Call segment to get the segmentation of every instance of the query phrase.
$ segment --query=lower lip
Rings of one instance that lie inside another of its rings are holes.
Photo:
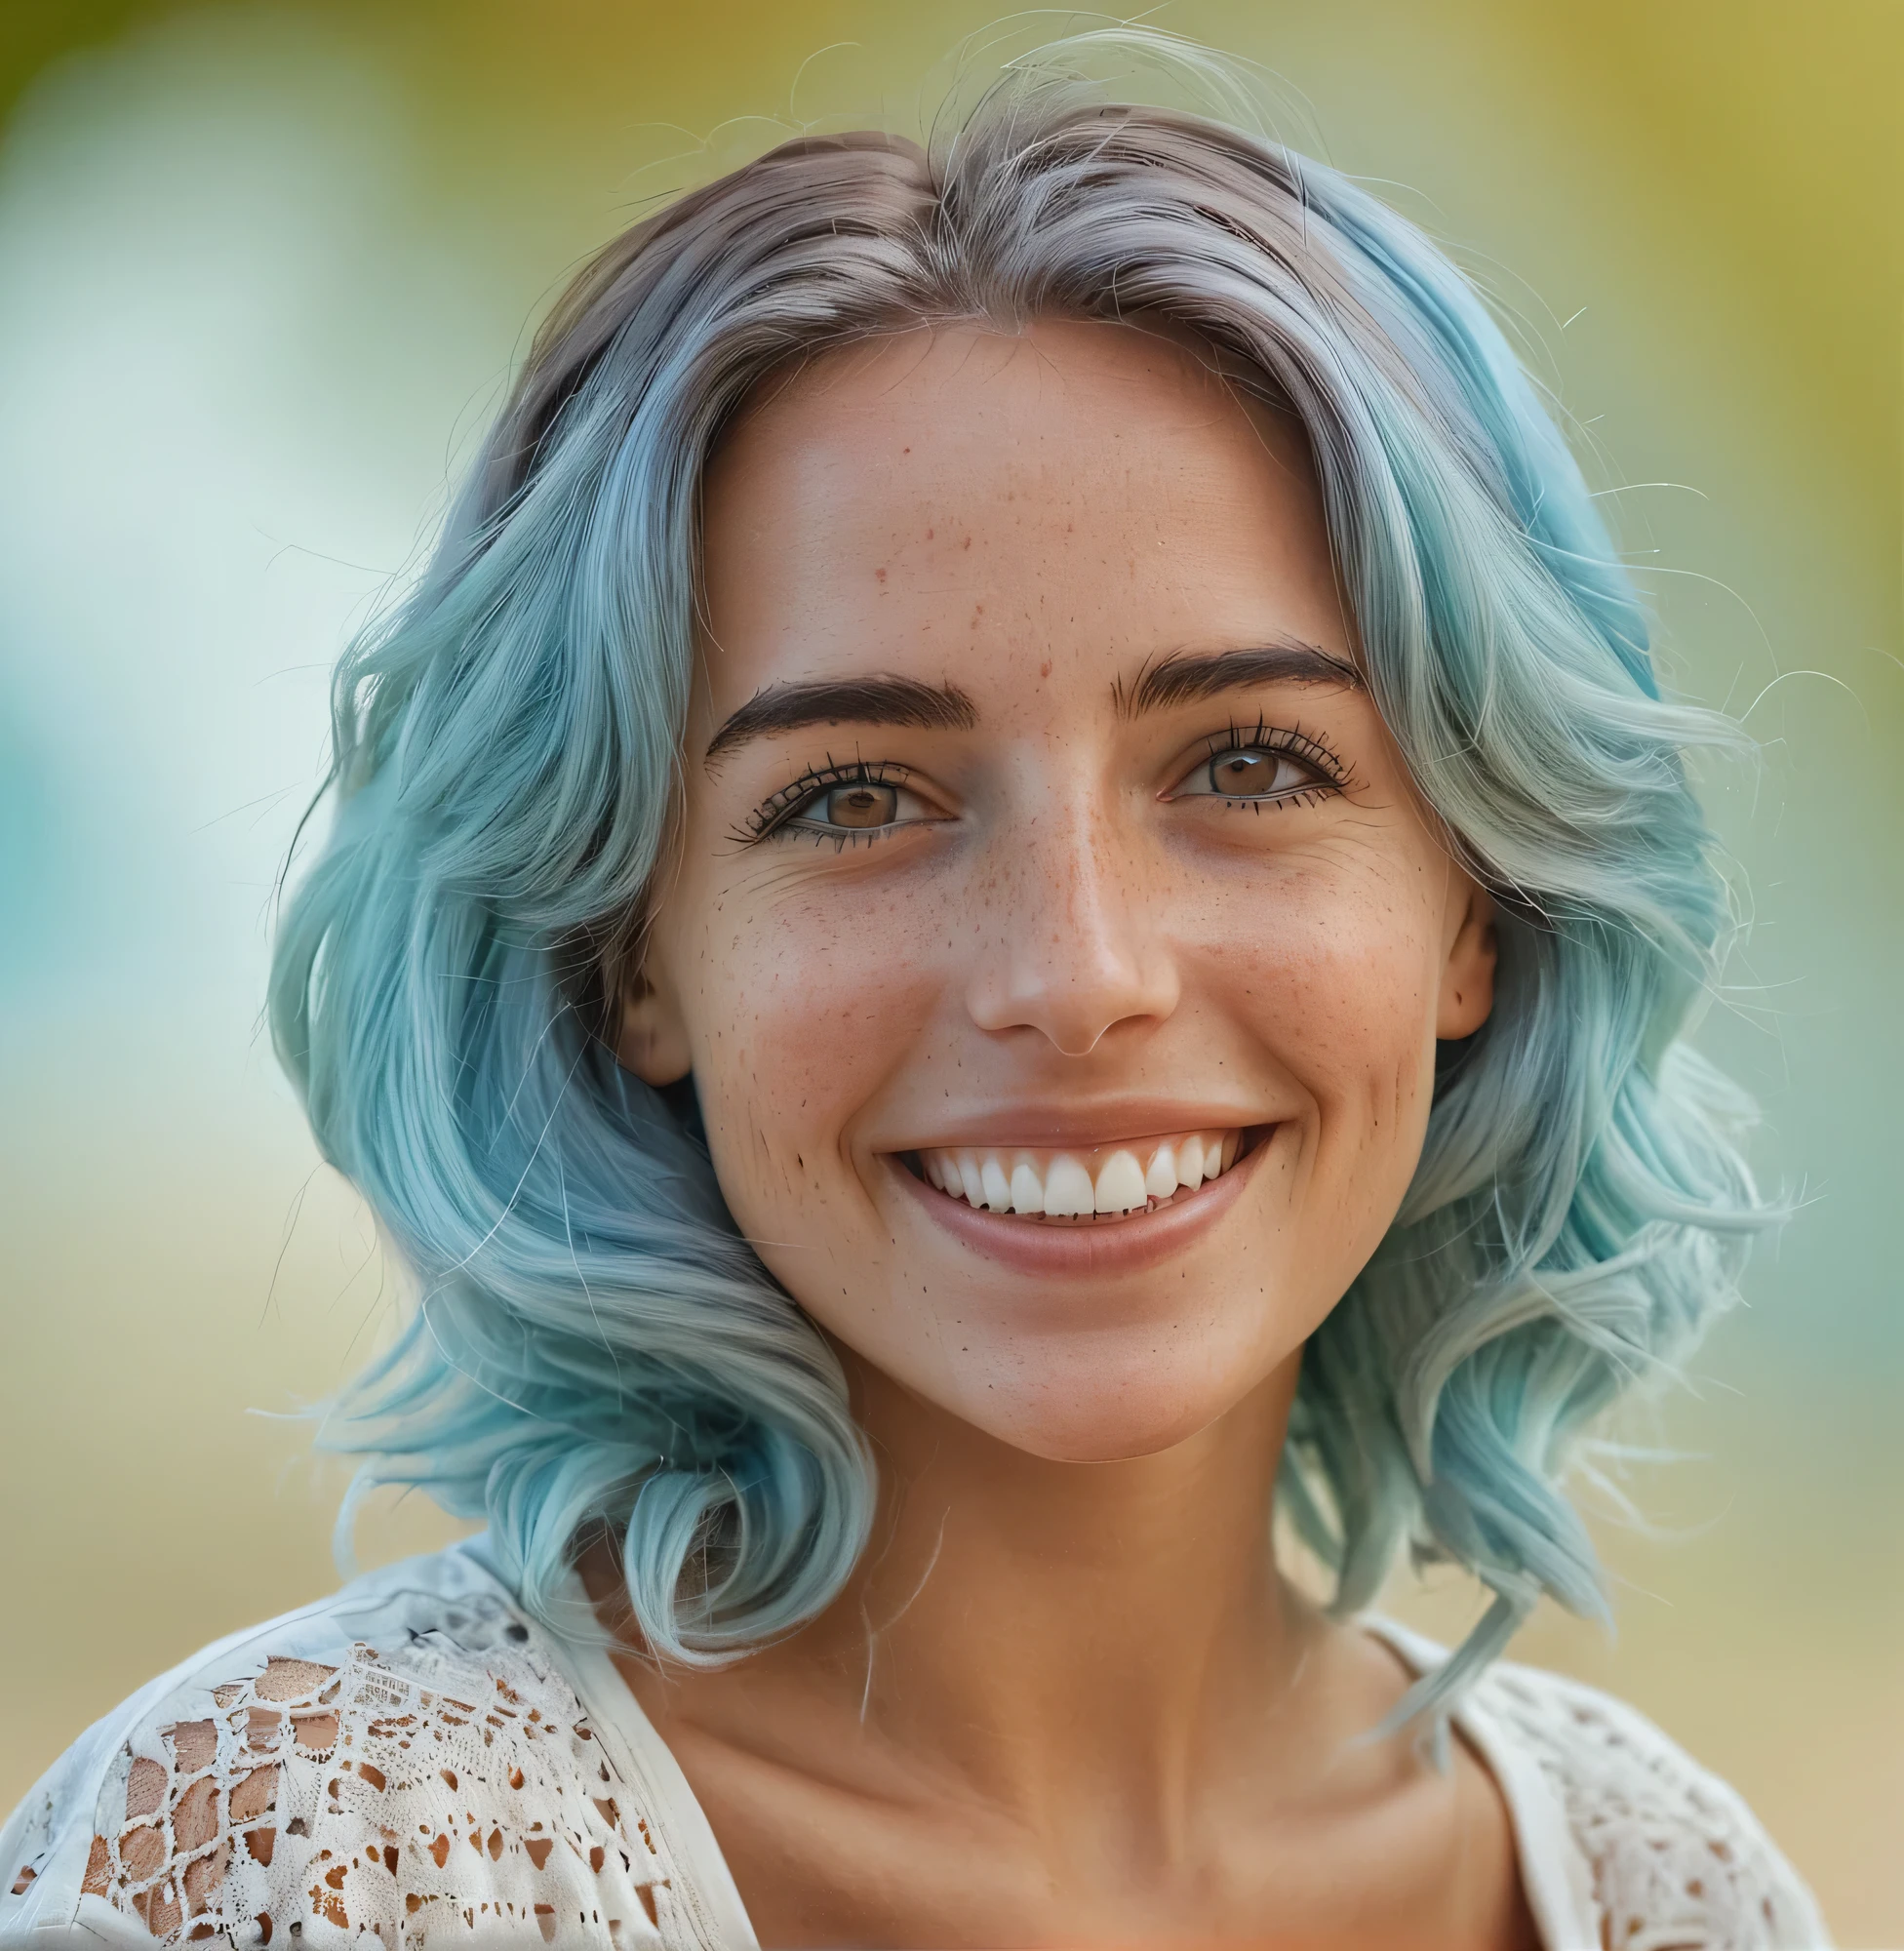
[[[1230,1210],[1275,1134],[1272,1126],[1224,1173],[1186,1197],[1181,1195],[1158,1209],[1121,1218],[1100,1218],[1090,1223],[1058,1224],[978,1209],[935,1189],[892,1157],[890,1165],[904,1188],[939,1225],[983,1256],[1029,1274],[1053,1277],[1108,1276],[1148,1270],[1181,1253]]]

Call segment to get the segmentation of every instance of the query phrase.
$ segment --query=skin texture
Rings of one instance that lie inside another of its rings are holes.
[[[651,1083],[694,1076],[724,1194],[763,1259],[837,1348],[882,1471],[876,1539],[848,1592],[805,1632],[725,1672],[662,1675],[631,1653],[623,1668],[702,1800],[765,1944],[1305,1943],[1507,1945],[1531,1941],[1499,1794],[1470,1754],[1437,1775],[1404,1737],[1358,1742],[1407,1684],[1373,1641],[1324,1621],[1279,1575],[1269,1545],[1273,1484],[1302,1347],[1394,1218],[1422,1146],[1438,1039],[1472,1034],[1490,1009],[1494,949],[1487,898],[1451,860],[1361,683],[1303,442],[1285,418],[1239,402],[1185,347],[1129,327],[1045,321],[1012,338],[973,328],[909,334],[821,357],[768,390],[727,440],[705,482],[705,628],[677,841],[624,1012],[618,1055]],[[970,1214],[907,1171],[922,1144],[1089,1144],[1218,1126],[1246,1131],[1245,1157],[1178,1208],[1086,1225]],[[734,713],[802,683],[907,679],[937,723],[878,724],[849,698],[824,722],[747,735]],[[1271,799],[1210,791],[1211,753],[1237,746]],[[583,1569],[612,1621],[616,1568],[601,1545]],[[1195,695],[1160,697],[1156,673],[1196,671]],[[1309,657],[1307,675],[1264,670],[1263,649]]]

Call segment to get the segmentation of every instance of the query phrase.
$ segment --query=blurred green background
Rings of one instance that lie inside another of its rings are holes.
[[[10,1805],[87,1720],[204,1640],[325,1591],[337,1478],[279,1415],[325,1394],[375,1340],[395,1300],[359,1206],[317,1163],[258,1028],[274,870],[322,762],[325,665],[420,546],[537,313],[584,252],[666,193],[807,125],[920,127],[961,38],[996,20],[992,4],[732,0],[694,8],[589,0],[388,0],[303,6],[0,0],[0,1806]],[[1577,424],[1590,468],[1661,617],[1666,665],[1681,688],[1744,716],[1765,757],[1711,782],[1754,924],[1703,1039],[1766,1106],[1762,1167],[1799,1198],[1796,1219],[1678,1390],[1635,1429],[1676,1456],[1589,1493],[1616,1584],[1618,1638],[1542,1616],[1521,1650],[1619,1690],[1742,1788],[1815,1885],[1844,1943],[1904,1944],[1904,1417],[1898,1254],[1904,693],[1900,610],[1899,120],[1904,11],[1893,0],[1176,0],[1150,20],[1264,63],[1279,134],[1377,184],[1479,276]],[[434,1541],[444,1524],[416,1504],[375,1508],[361,1540],[368,1560]],[[1396,1609],[1455,1631],[1469,1595],[1398,1580]],[[1081,20],[1056,13],[1016,19],[1019,39]]]

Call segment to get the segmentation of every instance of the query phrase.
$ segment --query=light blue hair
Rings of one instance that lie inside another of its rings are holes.
[[[1227,375],[1296,414],[1307,430],[1372,691],[1423,794],[1499,907],[1498,1002],[1485,1029],[1444,1053],[1420,1168],[1382,1248],[1309,1342],[1282,1475],[1284,1507],[1335,1574],[1339,1609],[1367,1605],[1403,1545],[1466,1566],[1495,1596],[1482,1623],[1416,1705],[1442,1699],[1497,1650],[1541,1592],[1588,1613],[1604,1608],[1593,1549],[1559,1482],[1581,1432],[1631,1384],[1675,1363],[1731,1294],[1759,1207],[1731,1133],[1738,1102],[1679,1039],[1714,975],[1728,912],[1683,752],[1729,736],[1723,721],[1661,698],[1642,611],[1567,449],[1475,291],[1414,227],[1335,173],[1212,119],[1106,101],[1059,54],[1012,70],[931,151],[873,135],[796,140],[676,203],[609,245],[553,311],[418,586],[347,653],[336,680],[333,830],[284,914],[269,1002],[276,1040],[327,1156],[365,1193],[421,1290],[396,1344],[332,1407],[323,1440],[366,1457],[362,1481],[423,1485],[452,1512],[484,1517],[531,1605],[549,1616],[578,1538],[606,1525],[622,1543],[633,1613],[654,1651],[700,1664],[732,1657],[811,1618],[842,1588],[868,1533],[874,1471],[827,1344],[737,1234],[713,1174],[691,1089],[656,1093],[617,1066],[600,1033],[638,952],[643,902],[675,808],[695,606],[697,484],[722,430],[768,375],[843,340],[956,320],[1014,331],[1038,315],[1151,322],[1200,342]]]

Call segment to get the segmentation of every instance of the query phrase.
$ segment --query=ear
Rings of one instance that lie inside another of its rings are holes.
[[[622,983],[614,1048],[618,1062],[650,1085],[659,1087],[679,1082],[691,1070],[691,1055],[685,1021],[665,982],[644,966],[631,969]]]
[[[1450,921],[1453,931],[1444,966],[1435,1033],[1439,1040],[1458,1040],[1479,1031],[1491,1013],[1498,949],[1493,904],[1487,891],[1463,873],[1450,891]]]

